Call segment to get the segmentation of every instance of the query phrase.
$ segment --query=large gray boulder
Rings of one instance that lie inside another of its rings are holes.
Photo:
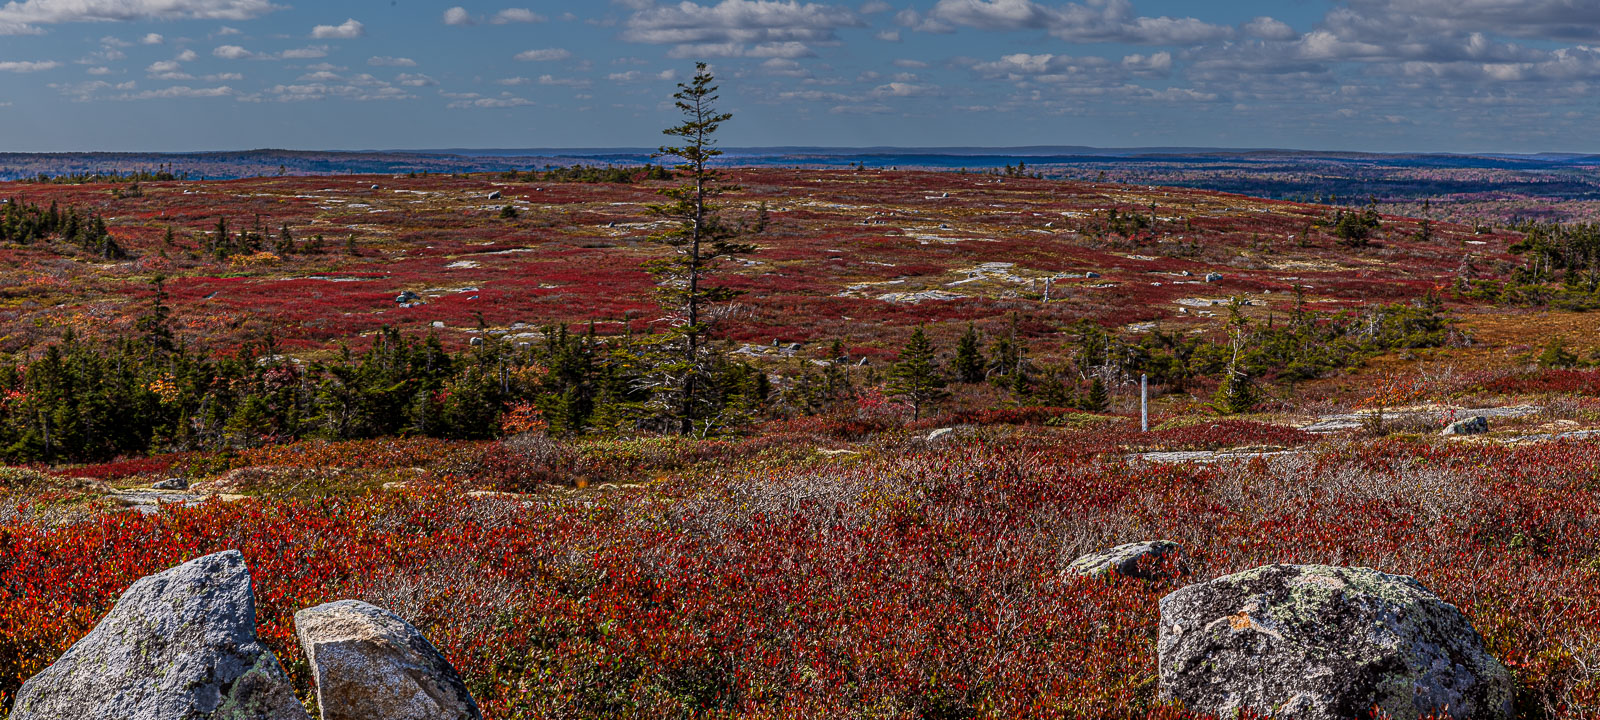
[[[1091,576],[1111,573],[1139,579],[1155,579],[1169,570],[1169,560],[1180,547],[1171,541],[1146,541],[1126,544],[1105,551],[1088,554],[1075,559],[1068,567],[1068,573]]]
[[[481,720],[480,711],[454,668],[415,627],[390,612],[360,601],[344,600],[303,610],[295,614],[296,631],[313,671],[323,720]]]
[[[1470,418],[1456,421],[1450,424],[1443,430],[1442,435],[1450,436],[1463,435],[1476,435],[1489,433],[1489,425],[1486,416],[1475,416]]]
[[[1487,650],[1465,616],[1411,578],[1368,569],[1321,566],[1272,565],[1186,587],[1161,599],[1158,643],[1161,696],[1202,712],[1228,716],[1243,707],[1299,719],[1336,720],[1367,715],[1375,706],[1399,720],[1435,715],[1458,718],[1497,719],[1511,717],[1512,689],[1509,673]]]
[[[251,579],[241,553],[235,550],[206,556],[135,582],[100,623],[50,666],[26,682],[18,692],[10,720],[307,720],[306,714],[274,655],[257,640]]]

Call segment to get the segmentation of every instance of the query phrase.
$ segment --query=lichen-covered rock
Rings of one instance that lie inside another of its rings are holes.
[[[303,610],[295,614],[296,631],[313,671],[323,720],[481,720],[480,711],[454,668],[415,627],[390,612],[360,601],[344,600]]]
[[[10,720],[307,720],[307,716],[274,655],[257,640],[251,580],[243,558],[237,550],[203,557],[135,582],[100,623],[53,664],[26,682],[17,694]]]
[[[1477,416],[1456,421],[1447,426],[1441,434],[1448,436],[1459,435],[1475,435],[1489,433],[1489,426],[1487,418],[1483,416]]]
[[[1167,568],[1171,555],[1175,554],[1179,547],[1176,543],[1165,541],[1147,541],[1121,545],[1110,550],[1084,555],[1073,561],[1068,567],[1068,572],[1081,575],[1099,575],[1105,573],[1114,573],[1128,577],[1143,579],[1155,579]]]
[[[1280,717],[1331,720],[1364,716],[1376,707],[1400,720],[1435,714],[1457,718],[1500,719],[1511,714],[1511,680],[1505,668],[1487,652],[1478,633],[1456,607],[1443,601],[1412,578],[1369,569],[1320,566],[1272,565],[1186,587],[1163,598],[1158,642],[1161,696],[1197,710],[1226,716],[1244,707],[1271,712]]]

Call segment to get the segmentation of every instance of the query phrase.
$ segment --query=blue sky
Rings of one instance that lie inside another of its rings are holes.
[[[1073,0],[687,0],[500,0],[467,5],[399,0],[373,2],[270,0],[13,0],[0,6],[0,151],[482,148],[654,146],[673,117],[669,95],[699,58],[711,62],[734,120],[723,134],[728,145],[929,146],[1037,145],[1278,147],[1389,151],[1600,151],[1593,137],[1600,100],[1600,0]]]

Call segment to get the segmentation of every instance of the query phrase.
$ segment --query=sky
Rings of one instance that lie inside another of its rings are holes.
[[[189,151],[264,148],[347,149],[655,147],[676,117],[670,96],[703,59],[720,82],[723,108],[734,114],[720,138],[728,146],[1012,147],[1029,145],[1178,146],[1420,152],[1600,152],[1600,0],[816,0],[497,0],[466,5],[400,0],[13,0],[0,5],[0,151]]]

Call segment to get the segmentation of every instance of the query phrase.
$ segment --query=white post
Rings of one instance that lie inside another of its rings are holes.
[[[1147,374],[1141,374],[1141,432],[1149,432],[1148,397],[1148,381]]]

